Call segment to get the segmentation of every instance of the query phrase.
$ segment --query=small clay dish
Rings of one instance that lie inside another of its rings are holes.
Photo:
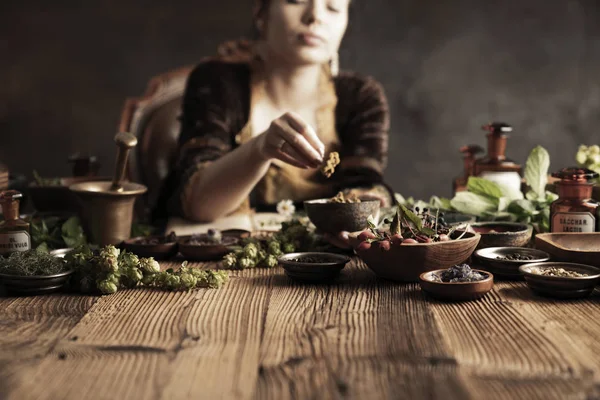
[[[19,276],[7,274],[0,274],[0,283],[6,288],[7,292],[19,295],[36,295],[56,292],[62,289],[67,284],[70,277],[73,273],[73,269],[68,271],[52,275],[34,276]]]
[[[520,265],[549,261],[550,257],[548,253],[535,249],[519,247],[491,247],[482,249],[476,250],[474,254],[476,262],[484,269],[490,271],[498,278],[517,279],[522,281],[523,277],[519,270]],[[515,254],[530,257],[532,260],[508,260],[498,259],[505,257],[514,255]]]
[[[342,231],[353,232],[362,230],[368,227],[367,220],[371,214],[374,218],[378,215],[380,208],[380,202],[377,200],[365,200],[358,203],[341,203],[331,202],[330,199],[318,199],[304,202],[304,208],[310,221],[322,232],[334,234]]]
[[[600,281],[600,269],[588,265],[562,262],[544,262],[522,265],[519,269],[524,276],[527,284],[532,291],[544,296],[565,299],[572,299],[585,297],[592,293],[595,287]],[[580,277],[564,277],[539,275],[538,271],[543,270],[549,268],[562,268],[568,271],[573,271],[588,275]]]
[[[434,275],[439,276],[446,269],[440,269],[432,271],[425,272],[420,275],[419,280],[422,290],[435,299],[444,301],[453,302],[471,301],[479,299],[486,295],[494,287],[494,277],[492,273],[480,270],[472,270],[480,273],[487,277],[481,281],[471,282],[441,282],[434,280]]]
[[[140,257],[152,257],[158,260],[163,260],[168,259],[176,255],[178,251],[178,243],[176,238],[170,238],[167,236],[153,236],[149,237],[138,237],[125,240],[122,244],[122,248]]]
[[[535,242],[536,248],[548,252],[554,260],[578,263],[594,266],[600,268],[600,232],[594,233],[546,233],[536,235]]]
[[[239,239],[235,237],[222,234],[222,240],[218,243],[214,243],[210,241],[207,234],[199,234],[201,235],[185,236],[179,237],[178,242],[179,251],[187,260],[194,261],[211,261],[218,260],[231,251],[228,247],[236,245],[239,241]]]
[[[315,252],[301,252],[286,254],[278,258],[279,264],[284,268],[286,275],[295,280],[308,283],[325,283],[334,280],[347,263],[351,261],[351,258],[347,256],[333,253]]]
[[[525,247],[531,240],[533,229],[531,225],[509,222],[483,222],[470,225],[473,230],[481,235],[481,239],[477,248],[500,247]]]

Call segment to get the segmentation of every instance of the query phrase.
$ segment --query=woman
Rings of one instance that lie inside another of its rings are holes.
[[[190,75],[184,97],[178,166],[171,176],[164,190],[170,215],[177,214],[196,221],[211,221],[231,213],[248,204],[258,208],[273,206],[283,199],[299,200],[334,196],[339,190],[348,189],[355,193],[380,198],[385,205],[390,204],[392,194],[382,183],[383,170],[386,163],[389,119],[387,103],[380,85],[371,78],[363,78],[351,73],[336,74],[337,52],[348,23],[349,0],[262,0],[257,3],[255,21],[260,39],[246,52],[237,49],[234,53],[201,63]],[[329,180],[319,170],[331,151],[340,152],[341,163]]]

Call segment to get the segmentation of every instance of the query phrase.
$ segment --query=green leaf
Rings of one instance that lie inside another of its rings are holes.
[[[369,216],[367,219],[368,228],[372,230],[373,230],[377,229],[377,225],[373,216],[371,215],[369,215]]]
[[[495,211],[497,212],[493,212],[485,213],[481,219],[481,221],[506,221],[513,222],[517,220],[517,216],[515,214],[505,211]]]
[[[393,235],[401,233],[400,214],[400,208],[398,205],[398,207],[391,223],[390,227],[390,231],[391,235]]]
[[[417,228],[417,230],[421,231],[422,227],[422,220],[414,213],[402,204],[399,204],[400,211],[400,218],[405,217]]]
[[[451,200],[446,198],[441,198],[437,196],[432,196],[430,200],[431,207],[435,209],[446,210],[452,210]]]
[[[432,229],[427,227],[424,227],[420,229],[420,233],[424,234],[428,236],[433,236],[437,234],[437,232],[436,231]]]
[[[524,176],[528,185],[539,198],[543,198],[545,195],[545,189],[547,182],[548,171],[550,166],[550,157],[546,149],[540,146],[536,146],[531,152],[526,162]]]
[[[71,217],[63,224],[61,230],[62,238],[65,243],[67,247],[75,248],[86,243],[86,238],[78,217]]]
[[[494,182],[488,180],[483,178],[473,177],[469,177],[467,185],[467,188],[469,192],[484,196],[487,196],[496,199],[498,199],[504,195],[499,185]]]
[[[498,206],[497,210],[500,212],[502,212],[506,211],[509,206],[511,202],[511,199],[507,197],[502,197],[498,199]]]
[[[498,207],[497,202],[488,197],[465,191],[463,192],[458,192],[451,202],[452,207],[458,211],[463,213],[478,216],[483,216],[484,213],[489,212],[496,212]]]
[[[49,253],[50,249],[49,251],[48,245],[44,242],[42,243],[36,247],[36,251],[39,252],[45,253]]]
[[[526,199],[516,200],[512,202],[509,206],[508,210],[513,213],[520,215],[533,215],[538,213],[538,212],[534,204],[530,201]]]
[[[516,189],[510,186],[501,184],[498,184],[503,194],[503,197],[507,197],[511,200],[523,199],[524,197],[523,193],[520,189]]]

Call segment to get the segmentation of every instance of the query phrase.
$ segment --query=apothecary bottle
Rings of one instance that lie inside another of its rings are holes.
[[[0,255],[5,256],[17,251],[25,251],[31,249],[30,228],[30,224],[19,218],[19,203],[22,196],[20,192],[13,190],[7,190],[0,193],[0,202],[2,209],[4,220],[0,222]]]
[[[593,180],[598,177],[598,173],[588,169],[573,167],[569,167],[552,174],[552,176],[561,179],[556,184],[559,198],[551,204],[550,211],[550,228],[551,232],[600,232],[600,208],[598,202],[592,199],[592,193],[594,184]]]
[[[463,175],[455,179],[453,183],[453,193],[467,190],[468,178],[474,174],[474,166],[477,154],[481,153],[485,150],[481,146],[475,145],[465,145],[460,148],[460,151],[463,156]]]
[[[506,157],[506,150],[508,133],[513,131],[513,127],[505,123],[495,122],[483,126],[482,129],[488,132],[487,137],[487,155],[483,158],[476,160],[474,166],[474,171],[475,175],[497,183],[516,191],[521,191],[521,166],[513,161]]]

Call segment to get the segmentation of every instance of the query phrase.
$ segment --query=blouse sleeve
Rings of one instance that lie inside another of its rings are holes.
[[[195,180],[199,178],[203,167],[230,151],[233,147],[233,141],[234,121],[231,115],[236,112],[235,108],[236,104],[231,104],[231,86],[223,83],[228,78],[217,62],[210,61],[198,65],[189,76],[183,98],[181,121],[181,131],[179,136],[176,166],[172,172],[166,190],[170,192],[165,194],[167,201],[167,214],[173,216],[190,217],[188,196]]]

